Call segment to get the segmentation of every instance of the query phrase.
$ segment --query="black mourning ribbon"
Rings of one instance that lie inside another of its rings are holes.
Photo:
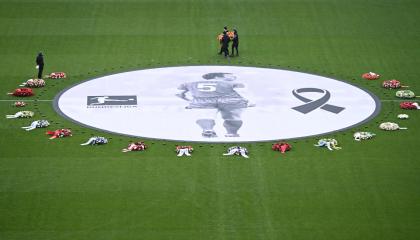
[[[329,91],[321,89],[315,88],[299,88],[301,89],[296,89],[292,92],[294,96],[303,102],[307,103],[296,107],[291,108],[293,109],[300,112],[304,114],[306,114],[318,108],[337,114],[344,110],[345,108],[328,104],[324,104],[330,99],[331,95]],[[324,95],[320,98],[316,100],[312,100],[304,97],[299,93],[307,93],[310,92],[323,93]]]

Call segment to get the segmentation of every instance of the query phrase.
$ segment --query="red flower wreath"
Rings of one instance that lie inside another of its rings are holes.
[[[13,95],[18,97],[22,97],[33,96],[34,94],[32,89],[30,88],[17,88],[19,89],[15,89],[13,93],[8,93],[9,95]]]
[[[26,103],[22,101],[18,101],[14,103],[14,106],[17,107],[22,107],[26,106]]]
[[[419,109],[419,107],[418,103],[414,102],[401,102],[400,104],[400,108],[403,109],[411,110],[415,110]]]
[[[380,75],[372,72],[367,72],[369,73],[365,73],[361,76],[365,79],[370,80],[375,80],[380,78]]]
[[[138,141],[140,142],[135,142],[131,143],[127,146],[128,147],[122,150],[123,152],[134,151],[143,151],[147,149],[148,147],[144,142]]]
[[[291,149],[291,145],[286,142],[278,142],[280,143],[276,143],[272,145],[272,150],[276,151],[280,151],[281,153],[285,153],[285,152],[290,150]]]
[[[57,79],[66,78],[66,74],[63,72],[55,72],[51,73],[48,77],[52,79]]]
[[[394,79],[392,80],[388,80],[384,81],[382,85],[384,88],[391,89],[396,89],[402,87],[400,83],[400,81]]]
[[[51,135],[50,139],[61,138],[65,137],[72,136],[72,133],[70,129],[58,129],[54,131],[47,131],[46,133],[47,135]]]

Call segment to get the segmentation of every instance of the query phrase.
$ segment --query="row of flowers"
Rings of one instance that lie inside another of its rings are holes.
[[[19,97],[27,97],[32,96],[35,94],[33,90],[33,88],[41,88],[46,86],[46,81],[42,79],[30,79],[25,82],[19,85],[23,88],[18,88],[11,92],[7,94]],[[45,78],[55,79],[59,79],[66,78],[66,74],[63,72],[54,72],[50,74],[45,76]]]

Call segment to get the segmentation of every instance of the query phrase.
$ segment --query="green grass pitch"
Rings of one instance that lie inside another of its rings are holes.
[[[379,82],[388,79],[398,79],[416,93],[420,93],[420,1],[410,0],[140,0],[0,0],[0,149],[0,239],[62,240],[67,239],[183,239],[261,239],[266,240],[289,239],[420,239],[420,149],[418,145],[420,112],[409,110],[410,119],[403,122],[395,118],[401,112],[394,96],[395,91],[382,89]],[[250,150],[249,160],[221,156],[229,144],[193,144],[196,150],[190,159],[178,159],[173,151],[177,142],[145,140],[150,147],[146,152],[120,153],[132,138],[102,133],[76,125],[62,118],[53,110],[51,100],[58,92],[68,86],[93,77],[130,70],[165,66],[192,65],[219,64],[267,67],[295,70],[333,77],[370,90],[382,100],[381,113],[373,120],[357,128],[325,136],[337,138],[344,149],[332,152],[314,147],[315,137],[289,141],[294,149],[284,155],[270,150],[271,142],[242,144]],[[38,51],[45,52],[45,72],[64,71],[70,76],[64,80],[50,81],[45,88],[39,90],[27,107],[52,122],[51,128],[71,128],[75,135],[70,138],[49,140],[42,130],[27,132],[20,130],[29,120],[7,120],[3,116],[17,111],[12,105],[14,97],[5,95],[24,81],[35,76],[35,58]],[[218,55],[216,36],[225,25],[237,28],[240,35],[240,57],[227,60]],[[90,135],[103,135],[110,139],[109,145],[94,147],[79,147]],[[393,121],[409,128],[405,131],[385,132],[378,130],[379,122]],[[372,140],[360,143],[352,140],[352,133],[362,130],[376,132],[377,136]],[[368,70],[382,74],[382,80],[368,82],[359,76]]]

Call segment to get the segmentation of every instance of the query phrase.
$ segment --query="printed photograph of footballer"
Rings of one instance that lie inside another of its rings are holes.
[[[200,112],[200,117],[196,120],[196,124],[202,129],[202,136],[208,138],[218,137],[214,129],[216,123],[216,119],[219,113],[223,121],[223,125],[226,131],[225,137],[239,137],[238,132],[243,123],[241,118],[241,114],[245,108],[254,107],[256,104],[250,104],[248,100],[235,91],[235,88],[244,88],[245,84],[235,82],[236,76],[230,73],[215,72],[202,75],[203,80],[194,82],[183,83],[177,88],[183,92],[176,94],[177,96],[189,102],[188,106],[186,106],[186,109],[195,109]],[[191,97],[186,97],[188,92]]]

